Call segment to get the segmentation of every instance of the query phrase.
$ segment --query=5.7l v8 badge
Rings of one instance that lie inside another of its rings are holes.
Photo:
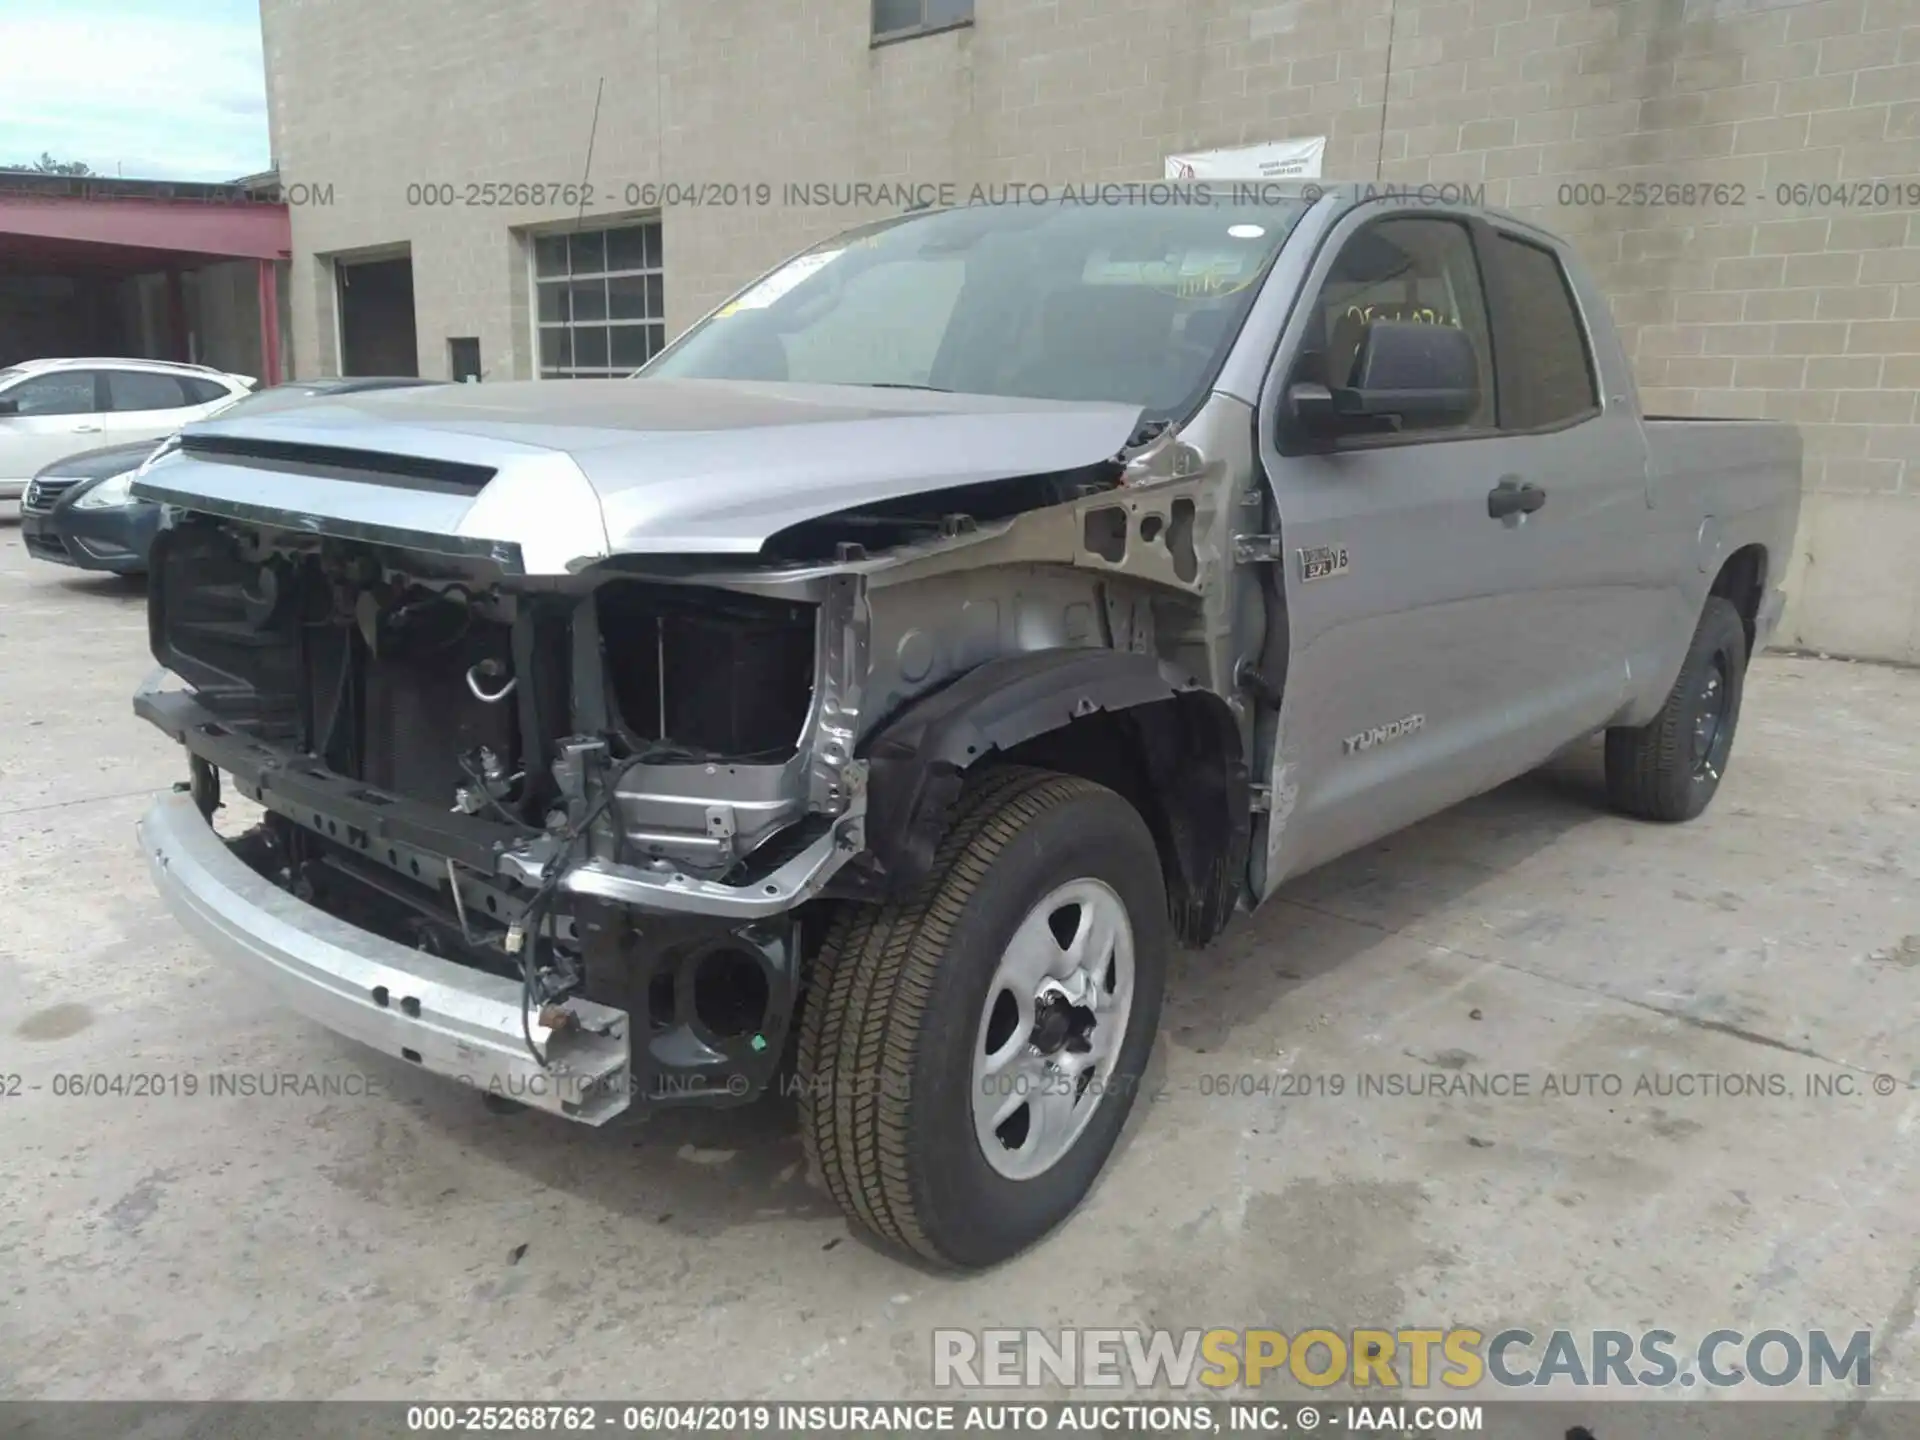
[[[1301,547],[1297,551],[1301,568],[1301,578],[1303,582],[1309,582],[1347,573],[1349,569],[1349,552],[1344,545]]]

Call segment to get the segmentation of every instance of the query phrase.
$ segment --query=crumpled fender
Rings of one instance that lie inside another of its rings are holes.
[[[1199,681],[1150,656],[1090,647],[1035,651],[991,660],[917,702],[878,729],[863,748],[868,765],[867,847],[888,888],[897,892],[928,871],[969,768],[991,755],[1100,711],[1123,711],[1205,688]]]

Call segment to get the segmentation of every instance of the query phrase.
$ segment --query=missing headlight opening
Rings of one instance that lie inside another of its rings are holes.
[[[815,619],[810,606],[616,579],[595,591],[597,618],[615,706],[615,723],[636,741],[662,742],[697,758],[767,761],[788,758],[798,746],[811,694]]]
[[[153,638],[158,657],[197,688],[201,703],[257,740],[285,745],[384,794],[437,804],[523,826],[548,828],[569,777],[553,768],[567,746],[602,745],[604,768],[629,762],[740,766],[779,765],[797,753],[812,703],[817,611],[812,605],[617,577],[573,593],[513,589],[502,579],[449,568],[442,574],[397,571],[374,548],[344,544],[297,547],[207,526],[189,526],[169,535],[157,551]],[[689,830],[707,840],[738,833],[725,819],[702,815]]]

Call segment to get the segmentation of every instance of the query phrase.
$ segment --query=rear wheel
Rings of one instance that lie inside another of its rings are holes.
[[[1009,767],[983,776],[965,792],[927,880],[903,904],[849,909],[838,918],[818,959],[803,1018],[799,1060],[802,1127],[809,1157],[847,1217],[883,1238],[948,1267],[993,1265],[1033,1243],[1067,1216],[1087,1193],[1120,1133],[1154,1038],[1171,935],[1157,850],[1141,816],[1117,794],[1081,778]]]
[[[1716,596],[1708,598],[1681,671],[1660,713],[1646,727],[1609,729],[1605,743],[1605,769],[1609,800],[1619,811],[1640,818],[1665,822],[1688,821],[1703,812],[1717,790],[1729,760],[1740,711],[1747,657],[1745,628],[1738,612],[1729,600]]]

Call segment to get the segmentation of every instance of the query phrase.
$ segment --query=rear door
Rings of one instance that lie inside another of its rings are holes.
[[[1603,724],[1626,699],[1631,673],[1658,668],[1672,580],[1671,557],[1654,544],[1646,444],[1638,410],[1624,377],[1607,396],[1596,341],[1596,317],[1586,314],[1555,242],[1541,233],[1495,221],[1486,232],[1499,373],[1501,431],[1526,442],[1515,447],[1515,472],[1544,492],[1545,502],[1515,537],[1543,579],[1538,605],[1548,626],[1565,643],[1536,657],[1541,668],[1530,682],[1556,726],[1570,737]]]
[[[71,454],[103,445],[102,402],[97,372],[90,370],[61,370],[30,375],[0,393],[0,398],[12,402],[12,413],[0,415],[0,485],[21,485],[43,466]]]
[[[1572,668],[1564,652],[1594,627],[1561,602],[1550,547],[1533,543],[1540,514],[1504,504],[1498,494],[1551,479],[1539,437],[1502,431],[1495,304],[1485,262],[1493,233],[1478,219],[1437,208],[1372,204],[1358,208],[1335,227],[1317,256],[1270,372],[1260,416],[1262,458],[1279,516],[1290,654],[1272,776],[1276,822],[1269,826],[1269,885],[1510,778],[1572,737],[1561,685]],[[1283,399],[1296,382],[1345,387],[1369,325],[1379,319],[1463,328],[1481,361],[1481,404],[1466,424],[1312,441],[1290,436]]]

